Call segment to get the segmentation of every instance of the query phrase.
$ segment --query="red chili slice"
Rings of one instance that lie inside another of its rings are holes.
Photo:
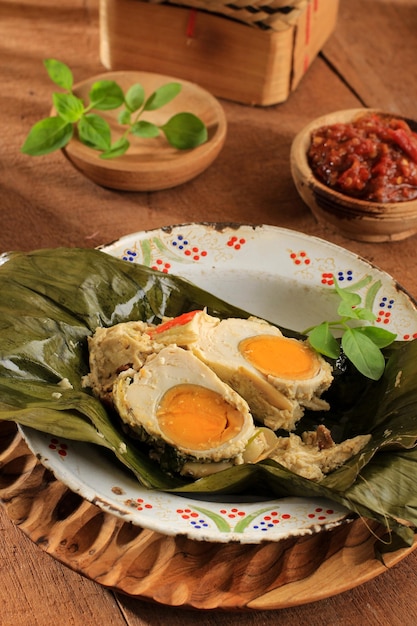
[[[148,331],[148,334],[157,334],[165,331],[177,326],[181,326],[191,321],[196,314],[201,311],[197,310],[193,310],[195,311],[188,312],[174,318]]]

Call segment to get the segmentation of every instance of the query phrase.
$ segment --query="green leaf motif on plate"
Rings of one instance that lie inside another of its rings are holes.
[[[103,405],[82,386],[82,376],[88,372],[87,339],[99,325],[105,327],[135,319],[158,324],[164,316],[173,317],[187,311],[207,307],[209,313],[221,317],[247,317],[249,313],[229,304],[183,279],[115,258],[101,251],[77,248],[59,248],[12,254],[0,266],[0,290],[3,296],[0,308],[0,419],[13,421],[58,436],[87,442],[112,450],[115,463],[119,462],[131,470],[141,484],[148,488],[170,491],[178,494],[209,493],[217,494],[252,493],[273,497],[324,497],[339,503],[358,514],[378,521],[398,537],[410,543],[417,520],[417,384],[417,341],[397,342],[382,350],[387,365],[381,378],[377,381],[366,378],[352,367],[340,370],[327,396],[333,409],[318,416],[341,440],[363,433],[372,433],[372,439],[362,451],[319,483],[314,483],[293,473],[269,459],[254,465],[239,465],[193,482],[180,477],[168,475],[117,426]],[[307,413],[299,426],[308,430],[312,417]],[[64,379],[70,382],[70,389],[59,384]],[[248,519],[236,526],[242,530]],[[281,329],[294,337],[297,333]],[[382,344],[388,339],[378,337]]]

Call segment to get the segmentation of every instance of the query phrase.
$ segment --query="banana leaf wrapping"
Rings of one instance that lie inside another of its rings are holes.
[[[75,248],[59,248],[3,255],[0,273],[0,420],[7,420],[61,437],[95,444],[111,451],[114,459],[130,469],[144,487],[181,493],[258,493],[261,488],[267,497],[299,496],[328,498],[345,506],[355,514],[378,521],[386,527],[392,549],[412,543],[417,520],[417,341],[397,342],[385,350],[387,364],[383,377],[377,382],[366,379],[351,367],[336,367],[335,379],[327,396],[332,408],[330,412],[305,416],[299,426],[303,431],[320,422],[330,428],[335,438],[340,440],[360,434],[372,433],[371,441],[361,452],[318,483],[298,476],[270,459],[253,465],[239,465],[208,477],[192,481],[170,475],[153,462],[140,444],[128,438],[103,405],[82,386],[82,377],[89,372],[87,338],[99,326],[107,327],[123,321],[137,320],[158,323],[162,318],[205,307],[210,314],[222,317],[246,317],[250,314],[223,301],[181,278],[117,259],[98,250]],[[66,378],[72,387],[60,387],[57,395],[57,385]],[[282,328],[285,335],[298,336],[293,332]]]

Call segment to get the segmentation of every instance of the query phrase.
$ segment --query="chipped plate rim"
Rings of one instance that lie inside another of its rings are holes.
[[[177,274],[231,303],[279,325],[299,331],[334,314],[336,300],[332,290],[332,276],[336,275],[340,283],[359,281],[365,274],[382,283],[372,307],[378,316],[377,324],[387,327],[404,340],[417,337],[417,304],[391,276],[350,251],[319,238],[283,228],[264,225],[205,223],[182,224],[129,234],[100,248],[103,252],[132,263],[141,263],[167,273]],[[350,521],[352,517],[348,509],[327,499],[290,497],[267,500],[243,497],[187,497],[142,488],[130,473],[115,463],[100,449],[89,444],[57,438],[26,427],[18,428],[32,452],[66,486],[103,510],[135,525],[166,535],[182,535],[194,540],[223,543],[234,542],[251,544],[313,534]]]

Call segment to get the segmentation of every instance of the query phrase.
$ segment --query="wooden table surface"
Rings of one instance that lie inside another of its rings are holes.
[[[341,0],[338,23],[334,33],[286,103],[266,108],[254,108],[223,100],[229,127],[225,147],[213,165],[199,177],[175,189],[150,193],[116,192],[96,186],[76,171],[59,152],[36,160],[19,152],[30,125],[45,116],[50,104],[51,86],[41,62],[51,56],[66,61],[79,81],[100,72],[98,0],[0,0],[1,139],[0,144],[0,252],[62,246],[94,247],[135,231],[185,222],[220,221],[273,224],[319,236],[360,254],[393,275],[413,296],[417,298],[416,236],[399,243],[369,244],[347,240],[318,224],[296,193],[291,178],[288,156],[292,138],[312,118],[339,109],[365,106],[382,108],[417,118],[417,74],[414,70],[417,56],[417,0]],[[0,623],[4,626],[96,625],[133,626],[185,625],[258,626],[273,624],[321,626],[382,625],[415,625],[417,612],[417,551],[375,579],[353,589],[323,601],[277,611],[236,612],[196,612],[161,606],[115,594],[59,563],[37,546],[9,519],[5,509],[0,508]]]

